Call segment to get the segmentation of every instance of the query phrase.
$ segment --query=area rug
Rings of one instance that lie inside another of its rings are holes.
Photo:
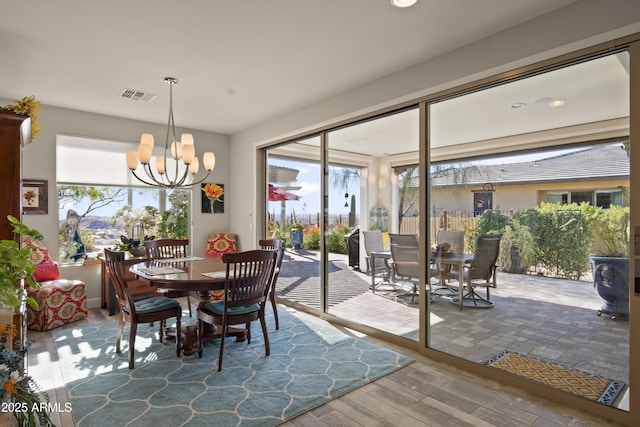
[[[124,342],[122,355],[115,354],[115,336],[117,323],[115,319],[96,325],[85,325],[55,333],[54,338],[76,426],[116,425],[121,426],[275,426],[411,363],[413,359],[370,343],[315,317],[281,308],[279,312],[280,330],[276,331],[270,316],[268,325],[272,355],[265,357],[262,335],[258,323],[250,344],[229,339],[225,343],[225,353],[222,372],[217,372],[218,340],[205,345],[203,359],[196,355],[176,358],[174,342],[158,343],[157,326],[139,325],[136,341],[135,368],[128,370],[127,357],[128,342]],[[192,323],[193,319],[183,315],[184,323]]]
[[[558,389],[607,405],[611,405],[620,392],[624,389],[626,383],[619,381],[606,379],[573,369],[569,369],[562,366],[508,351],[505,351],[488,360],[485,364],[509,373]]]

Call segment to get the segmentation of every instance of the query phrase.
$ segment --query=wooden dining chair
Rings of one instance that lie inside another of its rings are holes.
[[[125,322],[130,324],[128,365],[130,370],[134,368],[134,355],[137,327],[138,323],[150,323],[156,321],[160,322],[159,341],[163,343],[163,335],[167,319],[176,317],[176,336],[181,337],[181,320],[182,310],[180,304],[174,300],[163,296],[157,296],[145,299],[134,301],[124,275],[124,252],[114,251],[105,248],[105,263],[113,282],[116,299],[119,307],[119,323],[116,338],[116,353],[121,353],[121,340]],[[181,348],[180,339],[176,339],[176,353],[180,358]]]
[[[148,261],[179,258],[187,258],[189,239],[159,239],[155,240],[145,241],[144,244]],[[190,298],[194,292],[187,291],[169,290],[160,288],[156,288],[156,296],[165,296],[171,298],[177,298],[186,297],[190,317],[192,317],[192,312]]]
[[[276,286],[283,259],[284,258],[285,244],[284,240],[272,238],[274,239],[263,239],[258,242],[261,249],[272,250],[276,250],[278,255],[276,261],[276,266],[270,287],[269,296],[273,311],[276,330],[279,330],[279,320],[277,311],[276,292]]]
[[[222,260],[226,265],[226,275],[223,300],[207,303],[197,309],[197,328],[199,357],[202,358],[204,339],[204,323],[219,326],[221,330],[220,347],[218,363],[218,370],[221,372],[225,339],[229,326],[245,324],[248,345],[251,341],[251,321],[260,320],[264,339],[266,356],[270,355],[270,350],[265,317],[265,307],[276,264],[277,250],[258,250],[226,254],[222,254]]]

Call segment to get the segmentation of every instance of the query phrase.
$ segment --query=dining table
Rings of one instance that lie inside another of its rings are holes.
[[[441,266],[448,266],[457,267],[458,275],[458,292],[459,310],[463,310],[464,280],[464,270],[465,264],[473,260],[474,254],[456,253],[450,252],[432,251],[430,254],[430,261],[438,266],[440,273],[440,283],[445,286],[445,270]]]
[[[155,288],[180,291],[191,291],[197,293],[199,298],[198,307],[210,302],[212,291],[224,290],[226,278],[226,264],[218,257],[189,257],[185,258],[164,259],[153,261],[147,261],[134,264],[129,269],[137,278]],[[183,329],[183,337],[175,337],[183,340],[182,349],[184,355],[192,355],[198,348],[197,325],[190,325]],[[220,327],[216,325],[203,324],[203,340],[208,340],[220,338]],[[247,331],[243,328],[229,327],[226,336],[235,337],[237,341],[244,341],[247,337]]]

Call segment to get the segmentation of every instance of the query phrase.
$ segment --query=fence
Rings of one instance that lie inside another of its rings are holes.
[[[474,216],[473,212],[469,212],[457,211],[453,213],[449,213],[448,211],[443,211],[441,216],[430,216],[430,229],[435,231],[433,238],[435,239],[438,230],[456,230],[463,231],[474,230],[480,217]],[[403,217],[399,229],[399,233],[404,234],[414,234],[419,235],[419,217]]]

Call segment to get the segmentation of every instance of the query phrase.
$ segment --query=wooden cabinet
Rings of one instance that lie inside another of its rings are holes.
[[[22,175],[21,171],[22,155],[22,146],[25,141],[27,130],[30,134],[30,120],[29,116],[19,115],[7,110],[0,109],[0,150],[2,154],[0,158],[0,240],[13,240],[13,229],[6,219],[7,215],[11,215],[19,219],[21,218],[21,185]]]
[[[155,295],[155,290],[148,284],[136,279],[134,274],[129,271],[129,267],[137,263],[146,261],[146,257],[133,257],[125,259],[124,267],[127,284],[135,300],[138,300],[151,297]],[[118,309],[118,304],[115,297],[114,288],[108,270],[105,265],[104,259],[101,259],[102,295],[102,307],[108,309],[109,315],[115,314]]]

